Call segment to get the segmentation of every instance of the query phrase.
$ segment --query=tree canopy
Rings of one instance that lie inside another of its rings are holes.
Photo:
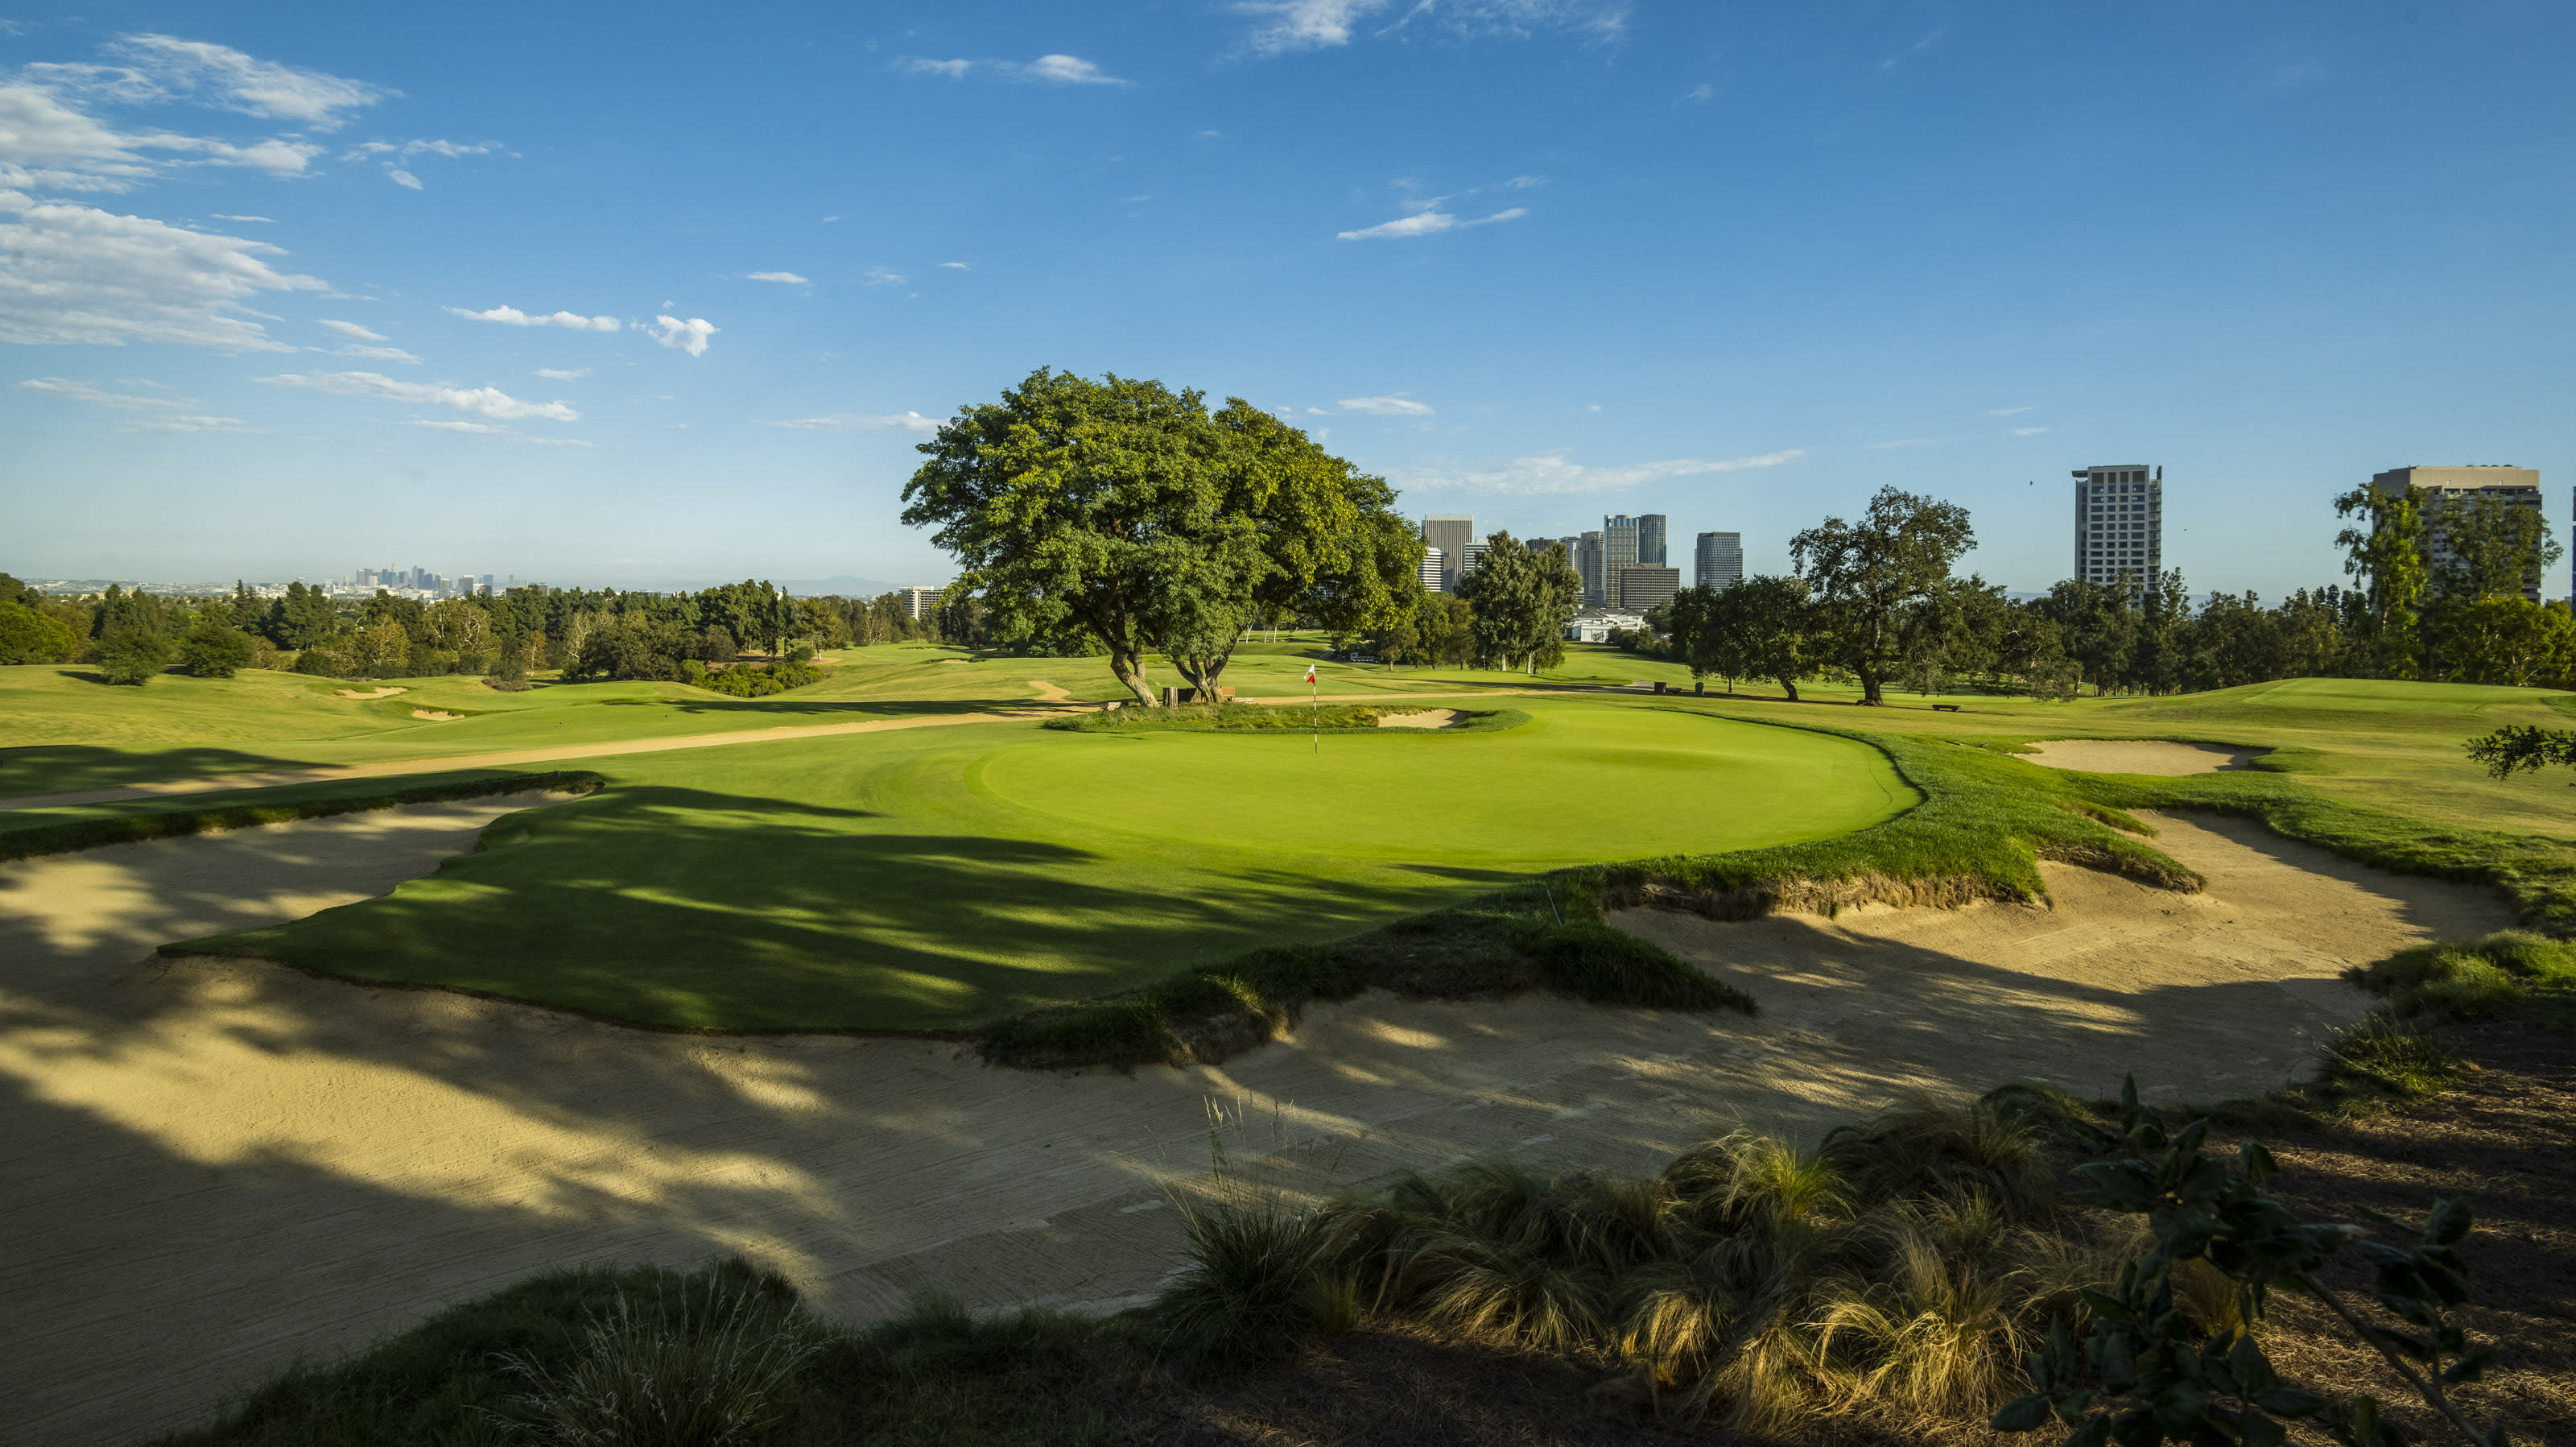
[[[1530,671],[1561,654],[1564,628],[1581,606],[1582,582],[1559,547],[1531,548],[1504,532],[1492,533],[1481,561],[1462,576],[1456,594],[1472,608],[1471,628],[1477,656],[1507,669],[1517,667]]]
[[[928,458],[905,487],[905,524],[935,527],[934,541],[962,563],[961,586],[978,593],[998,623],[1031,633],[1077,630],[1103,647],[1112,673],[1142,704],[1156,702],[1145,668],[1146,653],[1160,649],[1195,687],[1213,688],[1244,633],[1264,620],[1311,613],[1359,630],[1388,620],[1409,597],[1401,586],[1421,555],[1384,482],[1325,452],[1301,432],[1237,398],[1212,413],[1200,392],[1110,374],[1095,380],[1041,368],[995,403],[968,406],[917,449]]]
[[[1827,659],[1849,669],[1861,683],[1865,705],[1883,705],[1882,684],[1898,660],[1908,608],[1931,599],[1949,583],[1952,564],[1974,544],[1974,534],[1965,508],[1888,487],[1877,493],[1857,525],[1832,517],[1792,538],[1791,554],[1811,592],[1816,644]]]

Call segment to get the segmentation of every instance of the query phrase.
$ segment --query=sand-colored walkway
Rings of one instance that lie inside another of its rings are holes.
[[[2332,978],[2339,967],[2430,936],[2482,933],[2509,919],[2496,897],[2460,886],[2378,875],[2240,824],[2167,821],[2163,846],[2210,877],[2209,893],[2185,898],[2049,865],[2059,905],[1712,924],[1691,916],[1634,913],[1620,922],[1706,961],[1762,998],[1764,1018],[1694,1018],[1528,1000],[1414,1005],[1378,995],[1312,1013],[1291,1039],[1216,1068],[1054,1076],[991,1070],[950,1044],[823,1038],[727,1039],[648,1034],[455,995],[351,987],[252,962],[147,960],[155,943],[296,915],[422,874],[509,801],[477,801],[113,848],[0,866],[0,1362],[0,1442],[110,1442],[195,1417],[293,1358],[342,1352],[452,1301],[552,1265],[595,1259],[693,1260],[738,1250],[793,1273],[829,1312],[866,1318],[936,1285],[976,1304],[1114,1304],[1149,1292],[1169,1267],[1175,1231],[1159,1184],[1205,1170],[1213,1108],[1232,1158],[1289,1185],[1319,1189],[1485,1150],[1642,1168],[1724,1112],[1807,1132],[1919,1085],[1965,1092],[2020,1073],[2098,1091],[2132,1068],[2162,1098],[2266,1087],[2299,1069],[2308,1038],[2362,1003]]]
[[[2237,750],[2214,745],[2148,740],[2063,739],[2037,742],[2034,752],[2019,757],[2051,767],[2080,771],[2176,777],[2206,772],[2249,769],[2262,750]]]

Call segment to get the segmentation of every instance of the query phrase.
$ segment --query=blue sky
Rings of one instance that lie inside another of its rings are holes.
[[[2576,11],[2557,4],[1727,5],[1568,0],[895,7],[106,5],[0,11],[0,561],[19,576],[320,577],[387,563],[589,584],[850,574],[891,583],[945,579],[945,560],[895,519],[922,425],[1044,366],[1151,376],[1280,409],[1401,489],[1408,512],[1465,511],[1526,537],[1597,527],[1603,512],[1666,512],[1678,554],[1700,529],[1741,530],[1751,568],[1783,568],[1790,533],[1893,482],[1970,506],[1986,577],[2036,589],[2068,573],[2072,468],[2111,462],[2165,467],[2169,560],[2198,589],[2281,591],[2339,578],[2329,497],[2390,465],[2502,461],[2541,468],[2562,537],[2571,483],[2571,53]]]

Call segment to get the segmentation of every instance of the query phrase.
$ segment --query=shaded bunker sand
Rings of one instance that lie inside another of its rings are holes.
[[[2061,739],[2038,742],[2033,753],[2018,756],[2026,760],[2056,768],[2089,772],[2174,777],[2207,772],[2250,769],[2265,750],[2241,750],[2212,745],[2146,740]]]
[[[1235,1169],[1303,1194],[1500,1149],[1551,1162],[1648,1169],[1727,1115],[1807,1134],[1917,1086],[1965,1093],[2023,1073],[2090,1090],[2132,1068],[2165,1098],[2261,1087],[2297,1069],[2301,1036],[2360,1007],[2332,972],[2435,934],[2481,934],[2507,915],[2483,890],[2376,875],[2237,826],[2168,821],[2161,845],[2211,879],[2206,896],[2172,897],[2060,865],[2042,866],[2060,906],[1711,924],[1694,916],[1634,913],[1621,921],[1710,961],[1764,1000],[1757,1021],[1575,1006],[1554,998],[1413,1004],[1378,994],[1311,1012],[1289,1038],[1216,1067],[1057,1075],[988,1069],[949,1043],[816,1037],[715,1038],[644,1033],[457,994],[355,987],[252,961],[139,962],[156,943],[300,914],[417,876],[507,803],[450,804],[447,831],[356,816],[0,865],[0,1170],[14,1187],[0,1197],[0,1295],[14,1304],[0,1343],[25,1387],[0,1397],[0,1440],[105,1441],[192,1419],[297,1357],[326,1357],[414,1323],[443,1304],[567,1262],[614,1259],[686,1264],[734,1250],[791,1273],[833,1315],[873,1319],[936,1287],[981,1310],[1022,1303],[1108,1308],[1149,1294],[1172,1264],[1178,1231],[1163,1188],[1198,1180],[1209,1163],[1212,1111]],[[340,833],[371,821],[420,832],[373,858]]]
[[[415,708],[410,711],[412,718],[436,722],[458,721],[466,715],[424,708]]]
[[[379,686],[374,688],[363,690],[343,688],[335,690],[337,696],[348,699],[371,700],[394,696],[409,691],[405,688],[394,686]]]

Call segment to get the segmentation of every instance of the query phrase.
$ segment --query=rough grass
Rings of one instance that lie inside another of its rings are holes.
[[[1404,919],[1382,929],[1334,944],[1263,949],[1184,971],[1138,991],[1008,1018],[977,1033],[978,1050],[991,1062],[1027,1067],[1212,1063],[1268,1040],[1289,1026],[1309,1001],[1348,999],[1373,986],[1414,998],[1501,997],[1537,988],[1596,1003],[1696,1011],[1757,1010],[1752,998],[1651,944],[1603,925],[1549,882],[1496,893],[1462,907]]]
[[[1339,704],[1320,708],[1301,708],[1284,705],[1230,704],[1151,708],[1122,707],[1049,719],[1043,726],[1053,730],[1090,733],[1195,732],[1375,732],[1384,716],[1419,711],[1424,705],[1402,704],[1374,705]],[[1517,709],[1459,709],[1460,721],[1431,733],[1492,732],[1526,723],[1529,715]]]
[[[588,793],[605,783],[603,776],[584,770],[488,774],[387,787],[382,781],[308,785],[259,792],[255,801],[196,806],[133,808],[66,819],[35,813],[0,816],[0,862],[119,844],[229,830],[430,802],[488,797],[538,789]]]
[[[2576,942],[2555,940],[2528,931],[2506,931],[2469,943],[2433,943],[2409,949],[2376,964],[2347,971],[2347,978],[2388,1000],[2388,1011],[2400,1020],[2433,1013],[2467,1021],[2511,1017],[2561,1030],[2576,1027]]]

